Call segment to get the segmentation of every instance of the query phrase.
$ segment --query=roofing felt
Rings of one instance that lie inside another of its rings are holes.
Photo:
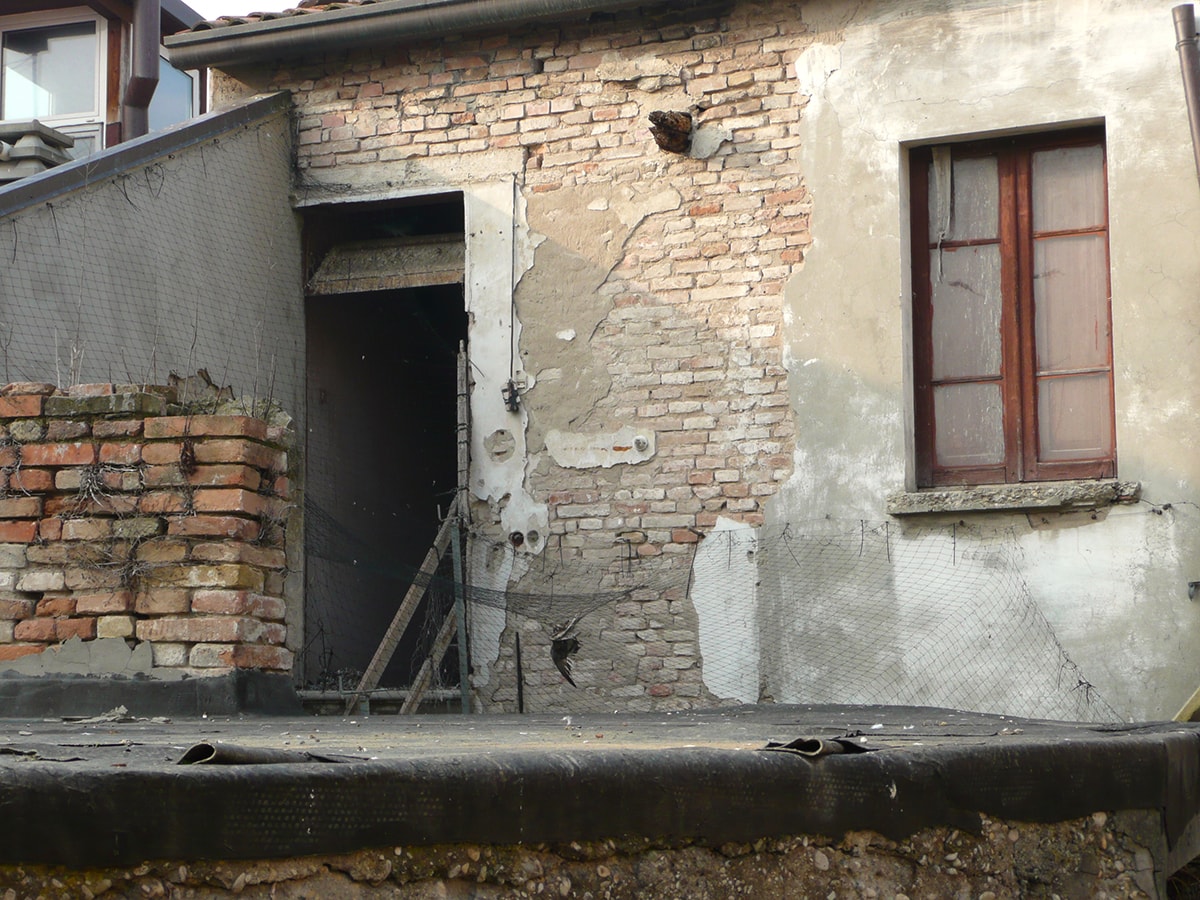
[[[590,840],[637,834],[721,842],[779,835],[820,834],[831,837],[866,828],[896,840],[927,827],[980,828],[980,814],[1028,822],[1060,822],[1102,810],[1160,810],[1165,839],[1190,859],[1200,796],[1200,725],[1178,723],[1091,725],[1046,722],[933,708],[769,705],[657,714],[203,718],[166,721],[116,714],[84,720],[0,720],[0,862],[44,862],[77,866],[118,864],[149,859],[253,858],[343,851],[374,846]],[[766,750],[767,742],[803,738],[843,739],[842,751],[816,757]],[[155,798],[130,814],[134,797]],[[116,841],[96,841],[98,833],[120,836]]]

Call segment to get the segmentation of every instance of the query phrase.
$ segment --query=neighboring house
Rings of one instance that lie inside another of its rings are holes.
[[[1169,718],[1200,683],[1194,647],[1200,631],[1200,459],[1197,455],[1200,203],[1169,5],[1075,0],[639,4],[582,0],[508,4],[364,0],[201,24],[165,42],[178,68],[212,67],[214,106],[235,109],[262,92],[289,91],[296,138],[289,158],[275,118],[231,138],[203,134],[151,177],[116,180],[142,193],[106,196],[134,232],[168,201],[132,299],[116,296],[101,325],[128,314],[140,337],[87,344],[76,380],[107,380],[132,358],[184,372],[202,365],[252,396],[270,381],[303,433],[306,554],[290,556],[289,646],[297,651],[297,682],[328,687],[365,668],[459,485],[455,433],[469,439],[471,686],[482,709],[666,709],[733,701],[902,702],[1074,718]],[[68,354],[37,322],[47,279],[57,285],[65,322],[91,315],[72,271],[44,275],[30,232],[61,241],[68,203],[31,204],[7,213],[20,261],[0,284],[14,298],[12,356],[31,380]],[[458,430],[455,352],[465,343],[469,360],[469,427]],[[275,223],[233,239],[231,229],[251,210]],[[577,637],[571,685],[554,669]],[[213,279],[171,277],[168,256]],[[151,328],[140,304],[154,304],[171,329]]]
[[[159,51],[162,36],[196,24],[200,16],[179,0],[118,0],[114,2],[84,3],[67,0],[22,0],[0,8],[0,122],[37,120],[75,139],[68,153],[76,159],[135,136],[181,122],[203,111],[203,87],[199,71],[179,71],[169,65]],[[143,41],[142,30],[150,32]]]

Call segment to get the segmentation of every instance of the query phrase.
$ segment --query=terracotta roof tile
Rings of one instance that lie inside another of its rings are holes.
[[[336,2],[320,2],[320,0],[301,0],[297,7],[275,12],[253,12],[243,16],[221,16],[215,19],[202,21],[193,26],[189,31],[196,32],[296,17],[333,10],[365,6],[388,1],[389,0],[336,0]]]

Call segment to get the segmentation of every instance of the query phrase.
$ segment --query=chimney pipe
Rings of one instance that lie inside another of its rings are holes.
[[[148,109],[159,80],[161,0],[134,0],[132,29],[130,78],[125,87],[122,109],[122,141],[145,135],[149,129]]]

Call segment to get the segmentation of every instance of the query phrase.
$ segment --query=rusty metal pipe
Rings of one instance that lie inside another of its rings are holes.
[[[1193,4],[1183,4],[1173,8],[1172,13],[1174,21],[1177,41],[1176,45],[1179,55],[1198,181],[1200,181],[1200,49],[1197,44],[1196,24]]]
[[[159,60],[161,4],[160,0],[135,0],[132,25],[130,77],[126,85],[122,105],[122,139],[127,140],[147,134],[149,128],[149,105],[159,82]]]

